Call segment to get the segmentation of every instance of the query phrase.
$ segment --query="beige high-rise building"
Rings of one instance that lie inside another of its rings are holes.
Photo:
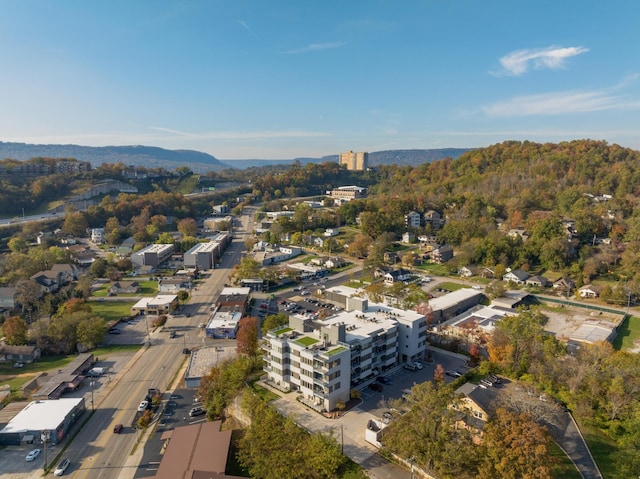
[[[339,156],[339,164],[346,166],[348,170],[363,171],[367,169],[368,165],[368,152],[356,152],[350,151],[345,153],[341,153]]]

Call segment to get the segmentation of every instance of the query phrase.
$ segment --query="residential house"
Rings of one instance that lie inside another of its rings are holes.
[[[404,232],[402,236],[402,242],[408,244],[415,242],[416,237],[415,233],[411,232]]]
[[[140,284],[136,281],[118,281],[112,283],[109,289],[109,293],[116,294],[134,294],[140,292]]]
[[[324,233],[324,236],[327,237],[333,237],[339,235],[339,229],[335,228],[327,228]]]
[[[535,275],[530,277],[525,280],[525,285],[528,286],[542,288],[546,288],[550,283],[548,279],[542,276],[538,275]]]
[[[377,278],[382,278],[388,273],[393,270],[390,269],[392,268],[386,267],[379,267],[375,269],[374,274],[374,278],[379,279]]]
[[[430,258],[432,262],[443,264],[453,258],[454,254],[453,248],[448,245],[443,245],[433,250],[430,254]]]
[[[404,216],[406,226],[410,228],[420,228],[421,224],[421,215],[415,211],[411,211]]]
[[[31,363],[35,361],[41,357],[41,353],[38,347],[30,345],[12,346],[13,345],[0,344],[0,363],[16,362]]]
[[[327,258],[325,257],[318,256],[313,258],[308,263],[316,266],[323,266],[327,260]]]
[[[15,310],[18,304],[17,299],[18,291],[16,287],[0,287],[0,310],[11,311]]]
[[[507,234],[509,237],[514,238],[520,238],[524,241],[525,241],[529,238],[529,234],[527,233],[525,229],[517,228],[513,228],[515,229],[510,229]]]
[[[388,272],[384,276],[384,282],[387,284],[393,284],[399,281],[406,281],[411,278],[412,275],[410,271],[402,268]]]
[[[563,277],[554,282],[552,286],[554,290],[560,294],[564,294],[569,295],[574,288],[575,290],[575,282],[569,278]]]
[[[96,244],[100,244],[104,243],[104,228],[92,228],[90,234],[91,241]]]
[[[476,276],[478,272],[478,270],[477,266],[473,265],[469,265],[465,266],[462,266],[462,267],[458,269],[458,275],[461,277],[469,277]]]
[[[480,272],[481,277],[487,279],[491,279],[495,278],[495,273],[493,268],[485,267],[483,267]]]
[[[519,285],[524,284],[529,277],[530,276],[527,272],[520,269],[509,271],[503,275],[503,281],[508,282],[512,282]]]
[[[495,407],[497,398],[497,394],[494,388],[484,388],[478,385],[467,382],[458,388],[455,392],[457,399],[450,407],[458,412],[456,423],[456,427],[464,428],[470,431],[474,442],[479,443],[482,437],[482,431],[486,423],[495,412]]]
[[[432,229],[436,230],[442,228],[442,216],[437,211],[433,210],[429,210],[424,213],[423,217],[425,225],[430,225]]]
[[[79,267],[73,264],[56,264],[51,267],[50,271],[57,275],[58,280],[61,285],[65,285],[80,278],[82,271]]]
[[[340,268],[346,265],[346,261],[342,258],[338,257],[332,257],[325,261],[324,266],[329,269],[335,269]]]
[[[579,295],[583,298],[596,298],[600,296],[602,289],[600,286],[590,284],[582,287],[578,289]]]
[[[192,283],[190,277],[173,277],[169,278],[162,278],[158,280],[158,293],[177,293],[182,290],[190,290],[192,287]]]
[[[57,280],[57,275],[50,274],[50,271],[44,272],[39,272],[31,276],[30,280],[34,282],[39,286],[42,293],[47,294],[52,293],[58,290],[60,285]]]
[[[397,253],[392,251],[393,252],[386,252],[383,254],[383,258],[384,262],[391,264],[395,264],[399,261],[399,257]]]

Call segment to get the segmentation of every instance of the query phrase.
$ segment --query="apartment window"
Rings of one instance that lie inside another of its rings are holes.
[[[479,419],[483,419],[483,413],[479,411],[475,410],[473,412],[473,416]]]

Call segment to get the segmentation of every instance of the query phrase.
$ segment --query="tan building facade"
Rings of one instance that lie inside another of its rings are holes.
[[[339,165],[345,165],[348,170],[359,171],[363,171],[367,169],[368,165],[368,152],[358,152],[348,151],[350,152],[340,153],[339,158]]]

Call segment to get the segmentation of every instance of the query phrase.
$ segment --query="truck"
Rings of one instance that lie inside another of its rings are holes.
[[[97,377],[101,376],[105,374],[107,370],[107,368],[101,367],[94,367],[87,372],[87,376],[92,377]]]

